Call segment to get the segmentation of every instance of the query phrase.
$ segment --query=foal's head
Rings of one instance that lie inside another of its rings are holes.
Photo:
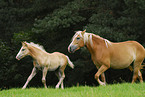
[[[68,49],[68,50],[70,53],[74,53],[74,52],[82,47],[84,47],[85,43],[84,35],[86,30],[82,31],[77,31],[74,36],[73,35],[72,41],[69,46]]]
[[[28,44],[27,42],[22,42],[22,46],[16,57],[16,59],[20,60],[21,59],[26,56],[29,55]]]

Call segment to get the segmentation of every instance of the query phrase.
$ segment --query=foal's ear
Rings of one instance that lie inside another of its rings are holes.
[[[86,32],[86,28],[83,32],[82,30],[82,34],[84,34]]]

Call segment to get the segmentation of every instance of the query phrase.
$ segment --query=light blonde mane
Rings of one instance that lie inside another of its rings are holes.
[[[28,43],[32,46],[33,46],[43,51],[45,51],[44,47],[42,45],[36,44],[32,42]]]
[[[84,44],[89,43],[90,43],[92,47],[93,44],[92,39],[92,35],[94,34],[90,33],[86,33],[86,31],[83,36],[81,32],[83,31],[76,31],[75,35],[73,36],[72,40],[76,38],[74,37],[77,37],[79,34],[79,36],[84,38]]]
[[[88,43],[92,44],[90,45],[93,46],[92,37],[93,36],[94,36],[105,41],[106,46],[108,49],[108,44],[111,45],[111,42],[108,40],[103,38],[98,35],[96,35],[92,33],[89,33],[85,32],[82,36],[82,32],[81,34],[82,31],[76,31],[76,32],[72,39],[73,39],[77,36],[79,35],[79,36],[84,38],[84,44]]]
[[[103,38],[98,35],[92,34],[95,36],[100,39],[105,41],[105,44],[108,49],[108,45],[111,45],[111,42],[108,40],[104,38]]]
[[[94,34],[92,33],[86,33],[88,32],[84,33],[84,43],[90,43],[91,45],[92,46],[93,46],[92,37]]]

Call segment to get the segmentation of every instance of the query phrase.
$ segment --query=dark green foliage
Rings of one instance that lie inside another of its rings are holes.
[[[98,13],[93,14],[91,18],[89,20],[90,22],[87,27],[88,27],[88,31],[90,31],[100,35],[110,40],[115,41],[135,40],[137,40],[143,43],[140,38],[143,38],[139,35],[145,31],[143,25],[144,27],[143,23],[145,20],[145,14],[144,12],[145,10],[143,10],[145,2],[142,0],[138,1],[130,0],[124,0],[126,1],[120,0],[115,0],[117,1],[112,0],[108,0],[107,3],[102,2],[98,3],[98,5],[100,9],[97,9],[97,12],[100,12]],[[140,3],[138,2],[142,2],[142,4]],[[103,5],[104,7],[101,6]]]
[[[44,19],[40,20],[36,19],[34,24],[34,28],[32,28],[33,33],[34,31],[33,39],[35,39],[35,41],[41,42],[45,45],[48,45],[49,48],[48,49],[49,52],[53,51],[59,47],[62,47],[58,49],[66,49],[66,46],[63,45],[63,44],[67,45],[69,43],[70,39],[67,37],[71,37],[73,32],[71,29],[75,29],[73,28],[78,24],[79,24],[84,21],[85,21],[85,17],[82,15],[80,15],[79,10],[83,8],[84,8],[83,0],[81,1],[76,0],[72,2],[70,2],[65,6],[55,10],[54,11],[52,14],[48,14]],[[81,5],[83,6],[78,6]],[[49,47],[50,46],[51,44],[51,47]],[[65,48],[63,48],[64,46]],[[56,46],[57,45],[59,46]]]
[[[89,52],[84,48],[78,51],[74,54],[70,54],[67,52],[67,48],[75,31],[80,30],[87,29],[87,32],[95,33],[111,41],[116,42],[124,41],[129,40],[135,40],[139,42],[145,46],[145,28],[145,0],[84,0],[0,0],[0,60],[0,78],[1,82],[0,84],[0,88],[17,87],[22,87],[30,73],[33,67],[32,62],[32,58],[28,57],[25,58],[20,61],[16,61],[15,57],[19,50],[21,46],[21,42],[25,41],[37,43],[43,45],[46,51],[50,52],[58,51],[68,55],[75,65],[75,69],[73,70],[67,66],[65,73],[66,73],[65,84],[67,86],[77,85],[78,83],[82,85],[98,85],[94,78],[94,74],[98,71],[91,60]],[[112,83],[116,80],[120,79],[120,75],[121,76],[123,80],[127,81],[131,81],[132,75],[130,75],[131,72],[127,70],[123,70],[126,75],[121,75],[122,71],[118,71],[113,74],[114,70],[109,70],[106,72],[107,78],[107,82]],[[57,77],[55,77],[54,72],[48,73],[47,82],[48,85],[53,86],[58,82]],[[30,82],[30,86],[42,86],[41,79],[41,75],[43,74],[39,72],[37,76]],[[127,75],[131,76],[131,77],[126,78]],[[143,71],[143,77],[145,74]]]

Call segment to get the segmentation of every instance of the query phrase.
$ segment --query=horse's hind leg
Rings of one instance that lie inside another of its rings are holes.
[[[141,83],[142,81],[143,83],[142,73],[141,75],[140,68],[142,61],[137,62],[136,60],[134,63],[134,72],[132,82],[133,84],[137,79],[138,77]]]
[[[43,72],[42,83],[43,83],[45,88],[47,88],[46,81],[45,76],[46,78],[48,68],[46,67],[44,67]]]
[[[64,89],[63,85],[63,81],[65,77],[64,71],[66,66],[65,64],[64,66],[60,67],[59,71],[59,75],[60,77],[59,81],[56,86],[56,88],[60,88],[59,87],[61,83],[61,88]]]
[[[143,80],[142,75],[139,69],[138,73],[138,77],[141,83],[143,83]]]
[[[61,76],[61,73],[58,71],[55,73],[59,80],[60,80]],[[61,86],[62,90],[64,87],[63,86],[63,82],[62,80]]]
[[[103,72],[101,75],[101,80],[106,84],[105,74]]]
[[[61,88],[64,89],[63,84],[62,84],[65,77],[65,76],[64,72],[61,72],[61,76],[58,83],[57,82],[56,88],[60,88],[59,87],[61,83]]]

